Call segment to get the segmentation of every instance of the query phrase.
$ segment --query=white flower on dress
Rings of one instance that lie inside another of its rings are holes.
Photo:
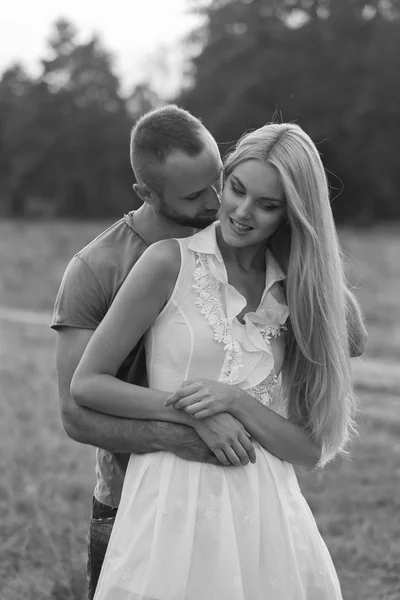
[[[249,513],[249,514],[245,516],[244,521],[250,524],[252,524],[256,523],[258,519],[256,513],[252,512],[254,513]]]
[[[319,573],[322,575],[327,575],[329,571],[329,570],[326,565],[321,565],[319,569]]]
[[[130,569],[126,568],[123,568],[121,572],[121,579],[126,580],[130,579],[131,577],[131,573]]]
[[[271,586],[272,587],[277,588],[275,587],[279,587],[279,583],[278,579],[270,576],[268,578],[268,582]]]
[[[210,519],[214,518],[216,514],[216,510],[214,506],[210,507],[209,507],[204,514],[206,517],[206,518]]]
[[[233,581],[233,585],[237,587],[240,587],[242,584],[242,578],[240,576],[236,576],[234,580]]]
[[[157,510],[157,516],[161,516],[160,517],[167,513],[167,511],[164,504],[163,504],[159,506]]]

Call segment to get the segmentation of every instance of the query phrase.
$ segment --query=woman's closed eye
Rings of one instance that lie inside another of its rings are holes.
[[[276,209],[279,208],[276,204],[271,203],[267,203],[264,201],[259,201],[258,204],[261,208],[262,209],[266,211],[271,211]]]
[[[245,194],[246,192],[242,189],[238,187],[233,183],[231,183],[231,190],[236,194],[240,196],[246,195]]]

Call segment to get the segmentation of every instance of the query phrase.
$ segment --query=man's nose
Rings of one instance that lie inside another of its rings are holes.
[[[206,195],[204,204],[204,208],[208,210],[219,210],[220,208],[220,196],[217,191],[213,186],[211,186]]]

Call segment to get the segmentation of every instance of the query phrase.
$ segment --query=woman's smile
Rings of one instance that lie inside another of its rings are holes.
[[[248,233],[254,229],[254,228],[247,225],[243,224],[236,220],[232,217],[229,217],[229,221],[232,231],[238,235],[242,236]]]

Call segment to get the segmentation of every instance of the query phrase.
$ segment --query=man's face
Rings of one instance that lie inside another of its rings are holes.
[[[172,152],[163,166],[162,176],[164,181],[164,185],[158,208],[158,212],[168,219],[180,225],[201,229],[215,221],[219,210],[222,181],[222,163],[217,145],[212,138],[206,138],[204,150],[197,157],[191,157],[180,151]]]

